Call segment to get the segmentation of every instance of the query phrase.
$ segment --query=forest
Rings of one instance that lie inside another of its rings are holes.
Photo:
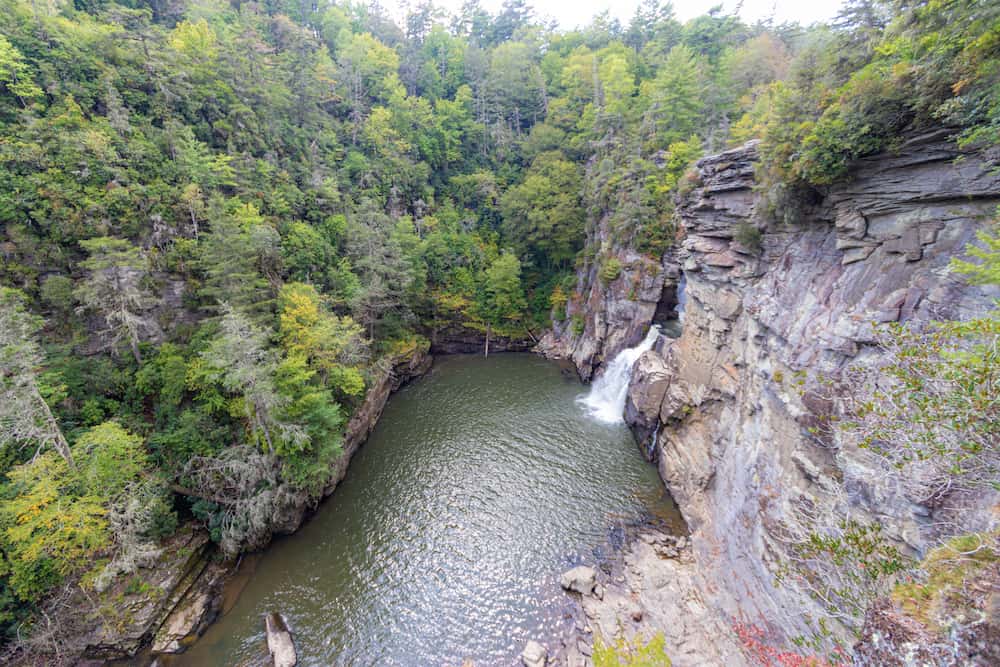
[[[285,495],[319,496],[340,451],[343,426],[364,398],[374,370],[402,351],[424,345],[442,327],[457,326],[477,336],[533,337],[565,314],[579,268],[604,261],[583,246],[589,229],[606,219],[622,239],[657,260],[675,242],[674,199],[698,157],[758,138],[772,216],[793,224],[798,203],[846,175],[851,160],[892,147],[907,131],[946,126],[963,146],[1000,144],[1000,5],[987,0],[850,0],[830,26],[747,22],[720,9],[681,23],[668,2],[644,0],[628,24],[600,14],[582,29],[566,30],[539,20],[525,0],[507,0],[495,15],[471,0],[452,16],[421,0],[397,24],[377,2],[196,0],[0,0],[0,542],[0,631],[6,641],[32,632],[40,603],[63,585],[104,587],[156,555],[159,543],[187,522],[199,522],[229,556],[264,546],[272,535],[271,508]],[[606,280],[617,274],[611,260],[600,266]]]

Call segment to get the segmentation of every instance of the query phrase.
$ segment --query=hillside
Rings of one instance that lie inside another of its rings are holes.
[[[170,596],[146,616],[122,610],[121,596],[152,604],[141,577],[183,541],[230,561],[292,530],[337,483],[393,388],[427,369],[427,354],[539,349],[572,360],[585,380],[687,299],[681,339],[642,356],[632,387],[629,420],[683,509],[700,556],[741,574],[741,594],[723,593],[711,604],[737,617],[747,590],[783,609],[768,640],[778,647],[817,631],[816,652],[846,646],[863,621],[868,599],[831,630],[782,620],[824,602],[772,592],[764,545],[789,536],[765,509],[734,518],[734,507],[801,503],[799,487],[833,524],[863,506],[857,519],[911,560],[958,535],[996,531],[991,499],[997,481],[996,334],[997,237],[991,223],[1000,197],[1000,6],[980,0],[849,0],[834,25],[748,24],[717,9],[682,24],[659,0],[645,0],[627,26],[601,14],[582,30],[564,31],[536,20],[525,0],[507,0],[495,15],[471,0],[452,17],[426,1],[412,6],[399,26],[376,3],[186,0],[0,0],[0,627],[10,655],[40,661],[125,657],[150,640],[178,600]],[[831,421],[857,426],[848,448],[872,449],[905,476],[914,459],[933,468],[932,494],[904,501],[867,488],[871,470],[855,485],[839,448],[824,441]],[[914,349],[932,352],[917,370],[935,369],[932,397],[906,403],[894,389],[827,397],[826,384],[851,383],[852,361],[870,361],[858,387],[888,376],[910,400],[925,386],[906,373]],[[954,488],[965,493],[963,520],[946,530],[929,530]],[[805,562],[857,561],[820,534]],[[191,584],[191,561],[175,557],[168,589]],[[915,439],[899,409],[922,411]],[[725,445],[715,427],[748,434]],[[135,623],[127,642],[103,635]],[[753,460],[760,469],[752,485],[740,477]],[[755,558],[744,573],[735,562],[748,553]],[[934,403],[965,406],[941,414]]]

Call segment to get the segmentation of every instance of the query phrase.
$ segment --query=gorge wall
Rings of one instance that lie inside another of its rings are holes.
[[[941,517],[878,480],[863,452],[842,447],[836,436],[815,428],[831,407],[817,389],[817,377],[834,377],[849,364],[877,360],[873,324],[963,318],[986,311],[997,294],[964,283],[947,272],[950,258],[959,255],[1000,204],[1000,175],[985,156],[960,151],[944,131],[913,137],[893,153],[875,156],[853,164],[850,181],[819,193],[793,224],[765,222],[753,175],[758,150],[753,143],[699,161],[695,188],[679,198],[677,211],[683,238],[662,261],[659,274],[647,270],[651,260],[634,261],[646,268],[637,282],[635,269],[605,287],[592,274],[579,276],[580,302],[589,312],[582,332],[564,325],[544,342],[544,353],[571,358],[584,378],[647,328],[682,274],[686,287],[682,334],[677,340],[661,337],[656,347],[639,358],[633,372],[625,415],[642,449],[653,459],[688,523],[695,564],[691,584],[720,619],[760,627],[776,643],[814,634],[820,610],[815,601],[792,580],[776,585],[776,575],[789,559],[789,544],[823,521],[845,514],[879,520],[908,553],[920,556]],[[982,528],[996,520],[993,498],[983,499],[970,518]],[[759,247],[747,247],[735,239],[748,239],[747,227],[761,231]]]

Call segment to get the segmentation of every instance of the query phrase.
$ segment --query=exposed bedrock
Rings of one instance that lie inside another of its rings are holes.
[[[679,339],[665,339],[635,362],[625,415],[643,451],[653,459],[689,525],[701,597],[720,619],[758,626],[777,642],[812,634],[808,619],[819,617],[817,604],[791,581],[776,587],[776,572],[788,562],[789,542],[807,533],[816,520],[841,514],[849,504],[853,516],[877,518],[909,553],[922,554],[941,517],[882,483],[862,453],[841,446],[835,435],[817,436],[817,418],[831,408],[809,378],[833,377],[848,364],[876,359],[873,323],[965,318],[987,311],[997,293],[967,284],[947,272],[950,259],[960,254],[1000,205],[1000,175],[981,155],[961,152],[943,131],[913,138],[892,154],[860,160],[853,168],[851,182],[820,192],[795,224],[761,223],[754,177],[755,143],[699,161],[697,186],[677,203],[684,239],[663,262],[662,276],[646,275],[637,300],[630,302],[613,289],[589,304],[597,308],[581,336],[553,333],[545,350],[572,358],[585,378],[624,341],[640,336],[656,314],[663,287],[684,278],[683,331]],[[988,510],[997,498],[986,499],[966,518],[967,528],[984,527],[997,517]],[[762,231],[759,248],[745,247],[736,238],[747,240],[750,225]]]
[[[565,320],[555,323],[552,331],[544,336],[535,349],[546,357],[572,360],[582,380],[589,380],[604,363],[609,362],[623,349],[633,346],[642,340],[652,321],[672,317],[679,271],[671,251],[662,261],[656,261],[616,242],[609,220],[606,216],[588,233],[587,245],[592,255],[615,259],[621,264],[621,271],[615,279],[605,282],[600,277],[600,262],[594,261],[578,272],[575,292],[567,307]]]

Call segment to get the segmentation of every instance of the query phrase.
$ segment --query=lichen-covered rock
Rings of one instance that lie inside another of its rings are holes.
[[[230,570],[227,566],[217,562],[210,562],[204,570],[200,571],[197,578],[179,598],[173,609],[161,625],[154,638],[151,649],[153,654],[168,653],[181,653],[198,637],[217,616],[221,608],[221,589],[226,576]]]
[[[182,600],[196,585],[209,563],[211,547],[206,533],[191,526],[181,530],[164,545],[161,556],[151,567],[138,569],[134,574],[120,576],[111,587],[99,595],[100,599],[94,600],[84,597],[72,606],[74,623],[82,622],[90,626],[86,632],[81,629],[73,641],[79,641],[82,645],[80,652],[86,659],[113,660],[131,657],[145,645]],[[89,610],[96,601],[104,613],[94,613]]]

